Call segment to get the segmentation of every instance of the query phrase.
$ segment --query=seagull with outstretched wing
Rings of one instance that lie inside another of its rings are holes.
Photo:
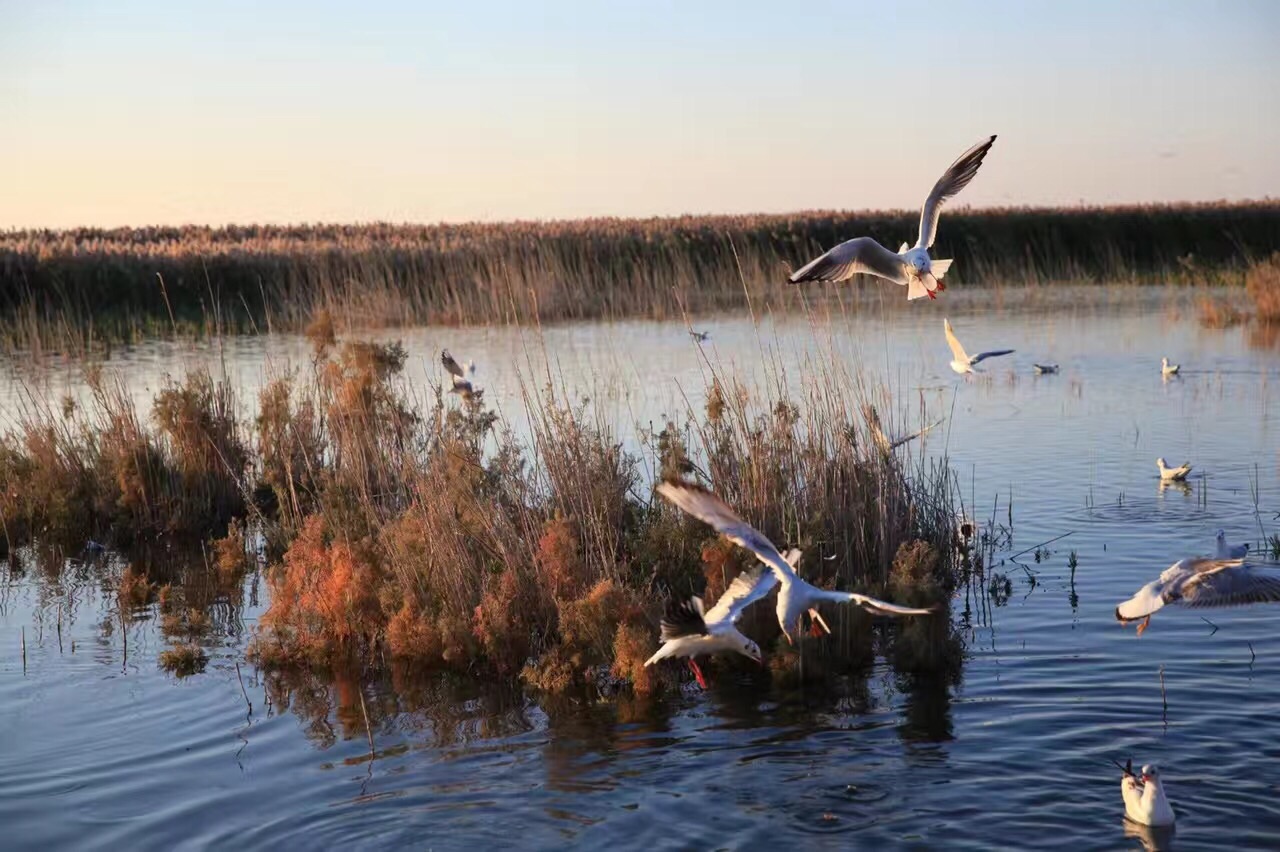
[[[1242,559],[1213,559],[1206,557],[1190,557],[1179,561],[1161,573],[1159,578],[1144,586],[1130,598],[1117,606],[1116,617],[1122,624],[1143,619],[1136,632],[1141,635],[1149,624],[1151,615],[1167,605],[1179,604],[1192,608],[1224,607],[1264,602],[1280,602],[1280,569],[1280,564]]]
[[[949,270],[953,260],[931,258],[928,251],[934,243],[942,206],[971,182],[997,137],[993,135],[969,149],[954,162],[936,183],[922,206],[918,241],[911,249],[904,242],[896,254],[871,237],[858,237],[839,244],[792,274],[789,278],[790,283],[845,281],[857,274],[870,274],[908,287],[908,300],[926,297],[936,300],[936,292],[946,290],[941,280]]]
[[[953,358],[950,362],[950,366],[956,373],[965,374],[982,372],[975,368],[977,364],[989,358],[1011,354],[1015,351],[1011,349],[996,350],[979,353],[973,356],[968,355],[956,336],[948,319],[944,319],[944,329],[948,344],[953,354]]]
[[[750,551],[769,568],[781,585],[776,607],[779,623],[789,643],[795,644],[799,641],[801,617],[807,611],[813,622],[811,631],[831,631],[816,608],[819,602],[852,603],[871,613],[890,616],[929,615],[935,610],[903,607],[862,594],[819,589],[799,577],[792,566],[779,552],[772,542],[740,517],[716,495],[696,485],[668,480],[657,487],[658,493],[688,513],[708,524],[730,541]]]

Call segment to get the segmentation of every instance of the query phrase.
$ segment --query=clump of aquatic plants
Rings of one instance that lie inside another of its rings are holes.
[[[270,600],[251,650],[263,664],[341,667],[374,657],[440,670],[473,671],[478,667],[548,692],[626,684],[639,694],[658,689],[679,671],[675,666],[645,667],[667,602],[697,593],[713,600],[750,561],[747,555],[652,494],[653,483],[663,476],[700,477],[775,541],[803,547],[802,574],[823,586],[892,595],[914,605],[944,602],[952,590],[952,483],[945,467],[914,460],[909,450],[885,451],[865,411],[894,411],[892,400],[830,362],[807,365],[805,381],[790,381],[777,363],[764,390],[753,390],[725,375],[709,381],[705,410],[690,410],[628,451],[598,410],[553,386],[524,388],[529,438],[522,444],[480,400],[449,397],[436,388],[417,398],[400,377],[407,354],[399,344],[337,343],[327,322],[317,322],[312,362],[265,385],[253,426],[237,421],[235,401],[225,385],[200,372],[161,390],[147,419],[119,389],[98,376],[91,405],[70,414],[36,406],[0,447],[3,521],[18,544],[46,535],[80,542],[91,533],[117,545],[168,535],[206,541],[211,595],[224,595],[265,555]],[[878,633],[869,617],[842,607],[830,616],[833,635],[806,648],[805,667],[836,672],[867,664],[878,648],[910,670],[931,669],[941,663],[918,649],[893,651],[898,636],[918,643],[948,636],[946,613],[930,620],[938,625]],[[164,632],[185,648],[209,628],[187,591],[161,602]],[[742,626],[771,648],[779,636],[770,600],[748,611]],[[153,601],[156,584],[141,572],[121,582],[121,611]],[[53,483],[85,496],[84,505],[67,503]],[[779,648],[777,672],[793,664]]]
[[[1269,258],[1252,264],[1246,273],[1246,290],[1254,304],[1257,318],[1264,324],[1280,324],[1280,253],[1274,253]]]

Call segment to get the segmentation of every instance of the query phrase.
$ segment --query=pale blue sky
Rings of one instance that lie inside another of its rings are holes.
[[[485,220],[915,206],[944,167],[973,142],[991,132],[1001,135],[981,174],[959,200],[975,206],[1229,199],[1280,196],[1280,4],[1268,0],[1044,3],[1025,0],[894,3],[593,2],[344,3],[0,2],[0,227],[244,222]]]

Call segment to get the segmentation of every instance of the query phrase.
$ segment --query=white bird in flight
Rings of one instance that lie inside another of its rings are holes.
[[[953,359],[950,363],[951,368],[958,374],[977,373],[982,371],[975,369],[975,365],[986,359],[1013,353],[1012,349],[998,350],[983,352],[973,356],[968,355],[955,335],[948,319],[944,319],[944,328],[948,344],[953,354]]]
[[[930,614],[935,610],[903,607],[857,593],[822,590],[799,578],[792,567],[767,538],[741,518],[717,496],[699,486],[674,482],[662,482],[657,489],[661,495],[688,513],[708,524],[730,541],[748,550],[771,570],[760,582],[770,587],[780,583],[776,612],[781,628],[789,643],[794,645],[799,641],[801,616],[807,611],[814,622],[814,631],[820,624],[822,631],[831,632],[815,606],[820,602],[852,603],[874,614],[897,616]]]
[[[1136,632],[1141,635],[1149,624],[1151,615],[1167,605],[1179,604],[1194,608],[1221,607],[1280,601],[1280,571],[1268,570],[1280,567],[1271,563],[1249,562],[1243,559],[1213,559],[1206,557],[1190,557],[1177,562],[1163,572],[1158,579],[1142,587],[1131,598],[1117,605],[1116,617],[1122,624],[1143,619]]]
[[[1225,530],[1219,529],[1216,535],[1216,547],[1215,558],[1220,559],[1242,559],[1247,557],[1249,549],[1249,543],[1237,545],[1228,545],[1226,541]]]
[[[1163,788],[1156,765],[1147,764],[1142,767],[1140,780],[1132,771],[1132,763],[1130,759],[1122,769],[1121,793],[1125,806],[1125,815],[1130,820],[1145,826],[1158,827],[1166,827],[1174,825],[1175,815]]]
[[[1167,357],[1162,357],[1162,377],[1170,377],[1178,374],[1180,370],[1180,365],[1170,363]]]
[[[790,283],[844,281],[860,273],[874,275],[908,287],[908,300],[926,297],[936,300],[936,291],[946,290],[941,280],[948,271],[953,260],[931,259],[927,250],[934,244],[941,210],[946,201],[960,192],[972,180],[996,138],[992,136],[969,149],[954,162],[937,182],[922,206],[918,242],[911,248],[904,242],[896,255],[871,237],[858,237],[839,244],[789,276]]]
[[[1192,469],[1192,465],[1188,462],[1184,462],[1180,467],[1174,468],[1170,468],[1163,457],[1159,457],[1156,461],[1162,481],[1184,481]]]
[[[441,355],[441,362],[447,372],[451,374],[452,382],[451,393],[456,393],[467,399],[471,398],[475,390],[469,377],[474,375],[475,371],[474,362],[468,361],[465,369],[457,362],[446,348]]]
[[[713,607],[705,612],[702,599],[696,596],[686,601],[674,602],[661,622],[661,648],[643,664],[648,666],[668,657],[687,657],[700,686],[706,688],[706,681],[695,660],[696,656],[725,652],[742,654],[759,663],[762,657],[758,645],[739,631],[735,625],[746,608],[769,593],[776,584],[769,569],[761,563],[750,571],[744,571],[735,578]],[[802,552],[792,549],[783,557],[790,566],[796,564]]]

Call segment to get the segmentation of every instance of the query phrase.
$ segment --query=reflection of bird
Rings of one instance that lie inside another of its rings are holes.
[[[1132,763],[1130,759],[1123,768],[1121,787],[1123,800],[1125,805],[1125,814],[1128,819],[1145,826],[1159,827],[1172,826],[1175,821],[1175,816],[1172,808],[1166,797],[1156,766],[1148,764],[1142,767],[1140,780],[1132,771]]]
[[[1008,349],[983,352],[973,356],[968,355],[955,335],[948,319],[944,319],[944,329],[948,343],[953,354],[953,359],[950,363],[951,368],[959,374],[982,372],[973,368],[985,359],[1014,353],[1014,350]]]
[[[735,624],[747,607],[768,594],[776,584],[769,570],[762,564],[738,575],[713,607],[704,612],[702,599],[696,596],[686,601],[673,601],[661,623],[662,647],[645,662],[645,667],[669,657],[688,657],[690,666],[701,686],[706,689],[705,679],[694,658],[698,656],[724,652],[736,652],[760,663],[761,654],[758,646],[738,630]],[[785,558],[793,566],[801,555],[799,550],[790,550]]]
[[[1248,543],[1237,545],[1228,545],[1226,541],[1225,530],[1219,529],[1216,535],[1216,547],[1215,558],[1220,559],[1243,559],[1248,555],[1249,547]]]
[[[922,207],[918,241],[912,249],[904,242],[896,255],[871,237],[860,237],[841,243],[792,274],[788,280],[792,283],[816,281],[833,282],[846,280],[859,273],[871,274],[908,287],[908,300],[924,297],[936,298],[935,291],[946,290],[940,279],[948,272],[952,260],[931,259],[927,251],[934,243],[939,218],[943,204],[963,189],[972,180],[995,139],[994,135],[969,149],[952,164],[934,186]]]
[[[1207,557],[1190,557],[1177,562],[1163,572],[1158,579],[1142,587],[1131,598],[1117,605],[1116,618],[1123,624],[1139,619],[1143,619],[1137,630],[1139,636],[1149,625],[1151,615],[1167,605],[1179,604],[1194,608],[1220,607],[1280,601],[1280,572],[1267,569],[1279,567],[1271,563],[1248,562],[1243,559],[1211,559]]]
[[[709,340],[709,332],[705,331],[700,332],[690,328],[688,332],[695,342],[704,342]]]
[[[1059,366],[1056,364],[1033,364],[1033,368],[1037,374],[1057,374],[1059,371]]]
[[[470,398],[474,392],[473,384],[468,377],[474,375],[475,367],[474,362],[468,361],[465,370],[447,350],[442,350],[441,359],[442,364],[452,377],[452,385],[451,392],[460,394],[465,398]]]
[[[1180,481],[1185,480],[1192,469],[1192,465],[1188,462],[1184,462],[1179,468],[1170,468],[1163,456],[1156,459],[1161,479],[1162,481]]]
[[[1177,375],[1180,370],[1180,365],[1172,364],[1169,362],[1167,357],[1162,357],[1162,376],[1167,377]]]
[[[781,583],[776,610],[782,631],[790,643],[795,644],[799,640],[801,616],[807,611],[814,623],[810,631],[830,630],[815,607],[820,602],[853,603],[872,613],[893,616],[930,614],[934,610],[902,607],[856,593],[821,590],[802,580],[769,540],[734,513],[732,509],[715,495],[697,486],[674,482],[662,482],[657,489],[659,493],[688,513],[710,525],[729,540],[750,551],[771,570],[772,585]]]

